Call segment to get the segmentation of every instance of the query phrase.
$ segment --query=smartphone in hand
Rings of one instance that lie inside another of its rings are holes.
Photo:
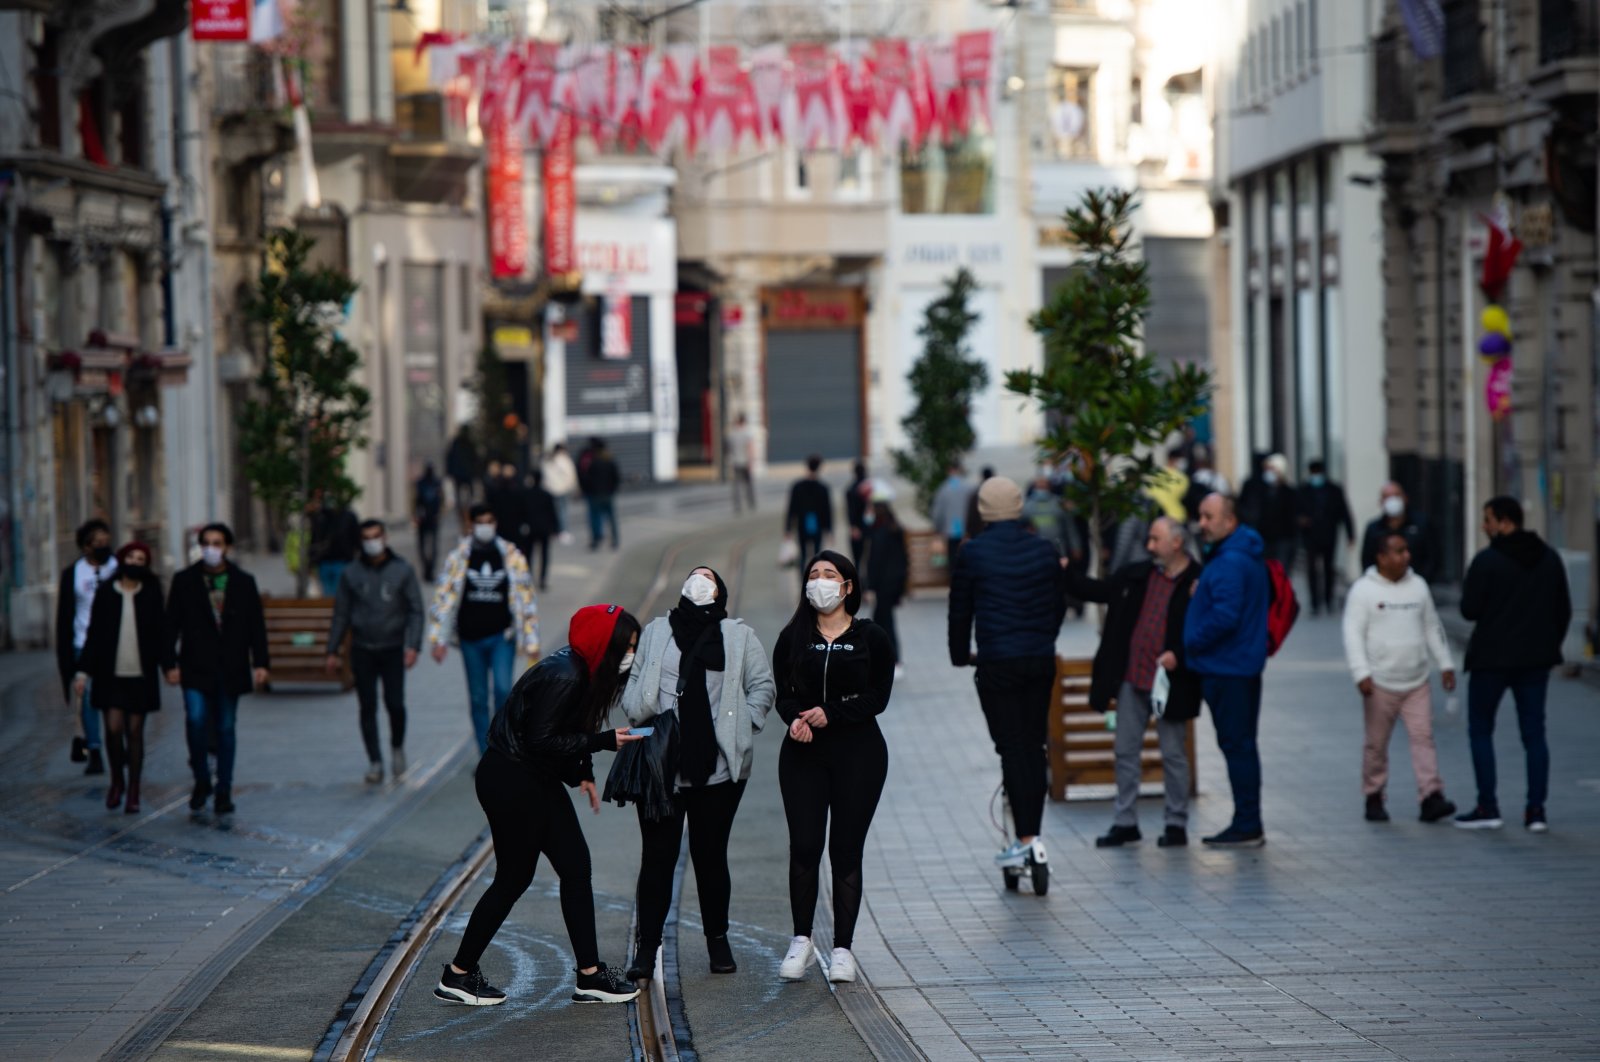
[[[634,727],[628,729],[628,733],[633,736],[644,737],[652,736],[655,728],[651,725],[646,727]]]

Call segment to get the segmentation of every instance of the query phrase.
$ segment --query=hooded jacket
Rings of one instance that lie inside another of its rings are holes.
[[[1242,523],[1237,529],[1214,546],[1198,580],[1185,620],[1184,640],[1189,668],[1203,676],[1252,677],[1261,675],[1267,659],[1267,619],[1270,597],[1270,585],[1264,559],[1264,543],[1259,533]]]
[[[1378,687],[1395,692],[1408,692],[1427,682],[1431,664],[1443,671],[1454,670],[1453,658],[1426,581],[1409,569],[1399,581],[1391,581],[1371,567],[1349,588],[1343,616],[1343,642],[1352,677],[1357,684],[1370,677]]]
[[[1468,671],[1487,668],[1550,668],[1562,663],[1561,645],[1571,621],[1572,607],[1565,568],[1560,556],[1531,531],[1521,530],[1497,537],[1473,559],[1464,580],[1460,605],[1463,617],[1475,623],[1467,648],[1465,667]]]

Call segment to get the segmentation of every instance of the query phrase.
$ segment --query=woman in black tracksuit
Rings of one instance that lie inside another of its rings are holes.
[[[881,487],[875,489],[872,500],[872,519],[868,540],[866,589],[872,593],[873,621],[887,633],[894,652],[896,665],[900,664],[900,645],[894,613],[906,593],[909,569],[909,560],[904,530],[892,508],[892,495]]]
[[[494,880],[474,909],[453,962],[446,965],[434,993],[440,999],[476,1006],[504,1003],[505,993],[487,983],[478,966],[479,960],[517,900],[531,884],[539,854],[544,854],[560,879],[561,907],[578,968],[574,1002],[627,1002],[638,990],[598,960],[589,850],[570,799],[561,784],[584,791],[596,812],[600,804],[590,754],[638,739],[626,729],[601,731],[631,666],[640,631],[637,620],[617,605],[591,605],[577,611],[569,623],[569,644],[523,673],[492,720],[487,749],[475,772],[476,792],[490,824],[497,864]]]
[[[794,935],[779,974],[784,980],[799,980],[816,956],[811,936],[825,835],[831,862],[835,914],[834,947],[828,973],[831,981],[855,981],[857,968],[850,947],[862,897],[862,861],[866,836],[887,776],[888,750],[875,718],[887,707],[894,680],[895,655],[888,636],[873,622],[854,619],[862,598],[856,568],[845,555],[825,549],[807,566],[805,595],[775,644],[773,672],[778,686],[776,710],[789,726],[780,755],[780,783],[790,834],[790,887]]]

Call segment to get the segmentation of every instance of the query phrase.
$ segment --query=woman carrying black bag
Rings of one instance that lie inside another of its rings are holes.
[[[677,760],[669,811],[658,817],[642,804],[638,810],[643,848],[637,888],[638,929],[633,964],[626,975],[632,980],[650,979],[671,899],[673,879],[686,820],[712,973],[731,973],[738,969],[727,938],[731,886],[727,852],[731,828],[752,766],[754,742],[774,702],[775,684],[763,648],[750,628],[727,615],[728,592],[719,574],[704,565],[690,572],[675,608],[649,623],[641,636],[638,659],[623,694],[622,706],[631,726],[675,716]]]
[[[523,673],[492,720],[487,749],[475,773],[476,790],[493,835],[496,864],[495,878],[474,909],[453,962],[446,965],[433,994],[443,1000],[481,1007],[505,1002],[506,993],[486,983],[478,962],[515,903],[531,884],[539,854],[544,854],[560,879],[561,907],[576,961],[577,984],[572,1001],[616,1003],[631,1001],[638,992],[598,959],[589,850],[570,799],[561,784],[582,790],[598,813],[600,800],[594,782],[591,753],[640,739],[625,729],[601,731],[633,660],[640,629],[637,621],[619,606],[601,604],[580,608],[569,623],[569,644]]]

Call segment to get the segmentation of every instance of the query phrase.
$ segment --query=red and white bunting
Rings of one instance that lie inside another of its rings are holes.
[[[910,43],[903,39],[881,39],[873,42],[870,60],[872,65],[877,142],[891,149],[902,143],[920,145],[927,135],[927,129],[919,119],[919,110],[916,104],[917,81]]]
[[[670,47],[656,58],[653,72],[649,78],[651,110],[648,141],[652,150],[660,156],[680,143],[691,155],[696,149],[695,124],[696,103],[693,80],[694,48],[680,45]]]
[[[874,126],[875,108],[875,87],[870,56],[865,47],[859,43],[847,52],[841,50],[835,68],[835,75],[844,121],[844,139],[847,145],[873,145],[876,141]]]
[[[734,44],[709,47],[699,65],[695,83],[698,106],[696,112],[697,140],[712,151],[728,151],[736,145],[747,121],[739,114],[747,89],[740,68],[740,51]]]
[[[794,126],[786,132],[790,144],[800,149],[836,148],[839,142],[840,110],[837,100],[837,86],[833,73],[833,55],[828,45],[813,43],[801,43],[790,45],[791,85],[795,103]]]
[[[958,124],[963,134],[972,130],[978,120],[986,131],[992,131],[991,97],[990,84],[993,74],[995,35],[988,31],[960,33],[954,43],[957,72],[961,87],[957,95],[961,105],[961,112]]]

